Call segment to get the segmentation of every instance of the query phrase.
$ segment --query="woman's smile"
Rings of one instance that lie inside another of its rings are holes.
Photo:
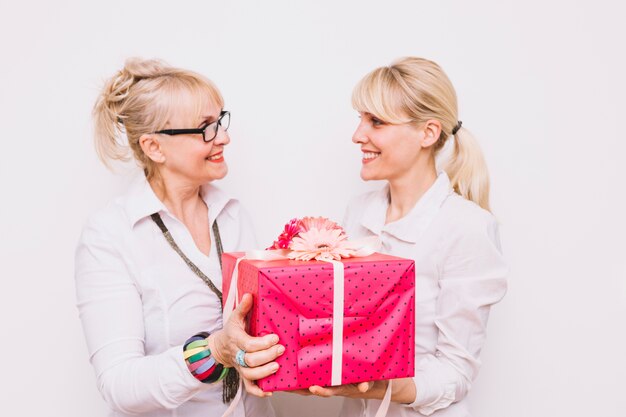
[[[220,152],[210,156],[206,158],[207,161],[215,163],[219,163],[224,162],[223,151],[220,151]]]
[[[375,159],[380,156],[380,153],[378,152],[366,151],[364,149],[363,153],[362,162],[364,164],[372,162]]]

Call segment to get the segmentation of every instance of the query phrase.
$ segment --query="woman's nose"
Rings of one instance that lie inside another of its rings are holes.
[[[216,137],[214,141],[216,145],[225,145],[229,143],[230,143],[230,137],[228,132],[226,131],[220,126]]]
[[[362,126],[362,124],[359,124],[352,137],[352,142],[356,144],[360,143],[364,143],[367,142],[367,137]]]

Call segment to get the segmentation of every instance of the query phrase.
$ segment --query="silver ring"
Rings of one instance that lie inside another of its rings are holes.
[[[245,357],[244,357],[246,353],[243,349],[239,349],[236,354],[236,355],[235,359],[238,365],[244,368],[248,368],[249,366],[247,365],[245,361]]]

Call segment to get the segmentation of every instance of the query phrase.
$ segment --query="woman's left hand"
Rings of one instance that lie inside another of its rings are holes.
[[[389,384],[388,380],[363,382],[356,384],[349,384],[337,386],[325,387],[313,385],[307,390],[296,390],[291,392],[302,395],[314,395],[322,397],[342,396],[350,398],[373,399],[383,399]],[[391,401],[401,403],[409,404],[414,402],[416,397],[416,392],[415,385],[412,378],[401,378],[399,379],[394,379],[392,388]]]
[[[383,396],[387,386],[387,381],[370,381],[356,384],[349,384],[337,386],[325,387],[314,385],[307,390],[297,390],[291,392],[303,395],[314,395],[322,397],[342,396],[352,398],[376,398],[377,392],[381,390]]]

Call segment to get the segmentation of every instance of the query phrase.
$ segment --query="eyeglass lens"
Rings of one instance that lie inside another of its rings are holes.
[[[204,140],[208,142],[214,139],[217,135],[219,126],[221,126],[224,131],[228,130],[230,123],[230,112],[224,112],[218,120],[208,125],[205,130],[204,136]]]

